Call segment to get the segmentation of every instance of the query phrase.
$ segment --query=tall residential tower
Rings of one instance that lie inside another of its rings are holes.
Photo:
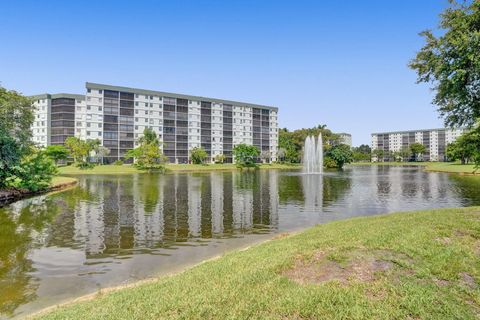
[[[163,151],[171,163],[188,163],[190,156],[190,149],[200,147],[206,150],[211,161],[217,155],[223,154],[226,158],[226,162],[232,162],[232,150],[234,146],[242,143],[257,146],[261,152],[268,155],[269,161],[277,161],[278,137],[278,109],[274,107],[226,100],[115,86],[93,83],[86,83],[86,95],[58,94],[33,96],[36,113],[33,129],[34,142],[45,146],[53,144],[62,144],[68,136],[75,136],[84,139],[99,139],[104,147],[110,148],[110,155],[103,160],[108,163],[122,158],[128,150],[135,147],[145,128],[150,128],[156,132],[163,144]]]
[[[446,161],[446,148],[448,144],[454,142],[464,131],[464,129],[448,129],[442,128],[440,129],[432,129],[418,130],[402,131],[379,133],[375,133],[371,134],[371,146],[372,150],[380,149],[384,151],[384,160],[390,160],[393,152],[398,152],[402,149],[407,148],[414,143],[418,143],[424,145],[427,151],[423,156],[423,160],[428,161]]]

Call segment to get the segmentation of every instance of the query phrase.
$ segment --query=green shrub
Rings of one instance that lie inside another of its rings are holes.
[[[121,160],[116,160],[117,161],[113,162],[113,165],[120,166],[124,164],[125,163]]]
[[[62,160],[66,160],[68,158],[69,152],[69,151],[65,146],[61,145],[51,145],[45,148],[45,154],[51,158],[55,163],[57,163]]]
[[[324,159],[324,167],[327,168],[333,168],[337,167],[337,165],[335,161],[331,158],[327,156],[325,156]]]
[[[202,148],[200,148],[196,147],[191,150],[191,159],[193,164],[202,164],[208,156],[207,152]]]
[[[233,150],[233,154],[235,158],[235,163],[236,163],[238,167],[255,167],[257,166],[256,162],[256,158],[259,156],[260,152],[258,148],[256,146],[244,144],[240,144],[235,146]]]
[[[95,167],[95,164],[90,162],[78,162],[77,164],[76,162],[76,166],[81,169],[83,170],[92,169]]]
[[[57,169],[51,158],[43,151],[32,149],[32,151],[21,159],[20,164],[15,167],[15,173],[6,179],[9,187],[36,192],[44,190],[50,186],[52,178],[57,173]]]
[[[226,158],[225,155],[221,154],[219,154],[215,156],[214,160],[216,164],[223,164]]]

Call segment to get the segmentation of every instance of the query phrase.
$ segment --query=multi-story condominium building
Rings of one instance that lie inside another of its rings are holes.
[[[352,147],[352,138],[351,134],[347,133],[338,133],[339,137],[340,135],[340,140],[342,144],[345,144],[351,147]]]
[[[268,153],[270,161],[276,161],[278,145],[278,108],[234,101],[139,89],[92,83],[86,83],[86,95],[57,94],[33,96],[36,113],[33,129],[34,141],[44,146],[52,144],[62,144],[67,136],[75,136],[84,139],[99,139],[104,147],[110,148],[110,154],[103,160],[108,163],[123,158],[127,151],[138,145],[138,140],[143,134],[145,128],[150,128],[155,131],[162,142],[163,151],[171,163],[188,163],[190,158],[190,150],[196,147],[201,147],[206,150],[211,161],[218,155],[223,154],[228,162],[233,162],[232,151],[234,146],[242,143],[257,146],[261,152]]]
[[[85,136],[85,128],[78,126],[78,122],[75,121],[75,115],[80,116],[80,110],[85,109],[85,96],[73,94],[59,93],[61,94],[44,94],[31,97],[34,101],[35,110],[34,121],[32,127],[33,139],[34,143],[43,146],[62,144],[68,136],[72,136],[77,132],[83,132]],[[78,134],[79,138],[82,135]]]
[[[392,157],[392,153],[407,148],[414,143],[419,143],[425,146],[427,151],[423,156],[423,161],[446,161],[446,148],[448,144],[454,142],[465,130],[461,128],[457,129],[449,129],[441,128],[437,129],[416,130],[378,133],[373,133],[371,136],[371,146],[372,150],[379,149],[384,151],[384,159],[382,160],[389,161]]]

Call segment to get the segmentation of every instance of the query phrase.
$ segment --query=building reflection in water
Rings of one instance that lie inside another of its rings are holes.
[[[422,172],[417,168],[363,167],[321,175],[302,175],[297,173],[264,170],[241,172],[212,172],[196,174],[101,176],[81,176],[78,187],[59,193],[27,199],[0,209],[0,314],[12,315],[19,306],[35,301],[41,291],[37,288],[74,276],[84,286],[86,278],[97,281],[109,276],[128,280],[131,265],[126,275],[119,275],[112,265],[122,265],[122,260],[136,261],[137,255],[144,254],[153,259],[159,254],[167,265],[173,250],[189,245],[193,251],[213,239],[221,239],[217,243],[227,243],[223,239],[253,233],[258,234],[307,226],[336,219],[393,211],[480,204],[479,179],[475,177],[461,177]],[[82,278],[86,274],[95,276]]]
[[[68,205],[56,227],[57,232],[48,245],[56,245],[72,242],[75,247],[83,247],[87,257],[97,258],[113,255],[127,255],[137,252],[154,251],[183,242],[190,242],[202,239],[230,237],[245,233],[260,233],[274,231],[278,223],[278,172],[267,173],[211,172],[206,174],[184,174],[136,176],[132,178],[126,177],[89,177],[80,180],[79,188],[89,195],[88,199],[78,198]],[[57,206],[65,206],[69,201],[65,200],[67,194],[58,199]]]

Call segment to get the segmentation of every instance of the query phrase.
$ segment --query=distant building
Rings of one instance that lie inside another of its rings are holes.
[[[392,157],[392,153],[400,151],[402,149],[407,148],[414,143],[419,143],[425,146],[427,150],[423,157],[423,161],[446,161],[446,148],[448,144],[453,142],[466,130],[462,128],[456,129],[449,129],[441,128],[439,129],[432,129],[388,132],[371,134],[371,146],[372,150],[380,149],[384,151],[384,161],[390,161]],[[379,160],[374,158],[374,161]]]
[[[345,144],[351,147],[352,147],[352,138],[351,134],[347,133],[339,133],[337,134],[341,137],[340,138],[341,143]]]
[[[67,137],[74,136],[83,139],[99,139],[102,145],[110,149],[110,154],[104,158],[104,162],[110,163],[123,158],[127,151],[138,145],[138,140],[142,137],[145,128],[151,128],[163,143],[162,148],[171,163],[186,163],[190,161],[190,151],[196,147],[202,147],[208,153],[208,161],[212,161],[216,155],[224,154],[227,163],[233,161],[232,149],[239,144],[255,145],[261,152],[268,152],[270,156],[267,162],[276,161],[278,144],[278,108],[270,106],[212,98],[92,83],[86,82],[86,95],[66,94],[44,94],[31,97],[35,108],[35,119],[32,127],[34,143],[43,146],[63,144]]]

